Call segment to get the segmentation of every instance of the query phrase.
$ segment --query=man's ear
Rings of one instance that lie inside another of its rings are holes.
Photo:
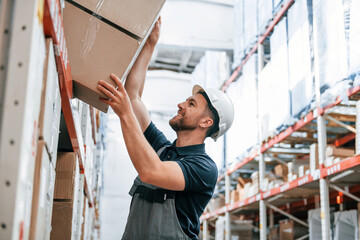
[[[208,128],[214,124],[213,120],[209,117],[206,117],[202,119],[200,123],[200,127],[204,128]]]

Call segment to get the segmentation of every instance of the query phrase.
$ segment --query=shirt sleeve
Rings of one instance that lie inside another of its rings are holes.
[[[162,147],[165,145],[171,145],[171,143],[161,131],[157,128],[153,122],[152,121],[144,132],[144,135],[147,140],[156,152],[157,151]]]
[[[188,156],[181,160],[177,161],[182,170],[185,180],[185,187],[184,191],[197,191],[212,190],[217,182],[218,172],[216,164],[212,160],[202,156]]]

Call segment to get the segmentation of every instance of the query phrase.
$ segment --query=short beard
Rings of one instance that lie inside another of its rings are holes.
[[[171,127],[175,132],[188,130],[192,130],[196,129],[196,124],[188,124],[184,122],[184,119],[174,120],[176,119],[170,119],[169,122],[169,124]]]

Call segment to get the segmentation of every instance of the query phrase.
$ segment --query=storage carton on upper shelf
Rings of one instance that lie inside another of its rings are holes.
[[[103,80],[115,86],[115,83],[110,78],[110,74],[114,73],[123,81],[124,81],[138,55],[139,54],[159,15],[165,0],[137,0],[105,1],[101,4],[98,4],[98,0],[79,0],[75,1],[67,0],[64,12],[64,29],[66,37],[72,76],[74,83],[74,96],[102,111],[106,112],[109,106],[97,100],[100,97],[107,97],[97,89],[98,81]]]
[[[337,148],[333,145],[328,145],[326,149],[326,156],[329,157],[331,156],[343,158],[351,157],[355,155],[355,151],[353,149]]]

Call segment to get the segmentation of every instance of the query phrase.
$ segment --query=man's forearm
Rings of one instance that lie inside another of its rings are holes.
[[[125,83],[125,88],[128,93],[130,98],[141,97],[142,95],[143,90],[146,77],[146,73],[149,65],[154,48],[146,45],[143,49],[139,55],[132,68],[129,74]]]
[[[146,182],[151,174],[161,162],[156,153],[146,139],[143,134],[133,112],[129,113],[120,117],[120,121],[124,139],[130,158],[142,181]]]

